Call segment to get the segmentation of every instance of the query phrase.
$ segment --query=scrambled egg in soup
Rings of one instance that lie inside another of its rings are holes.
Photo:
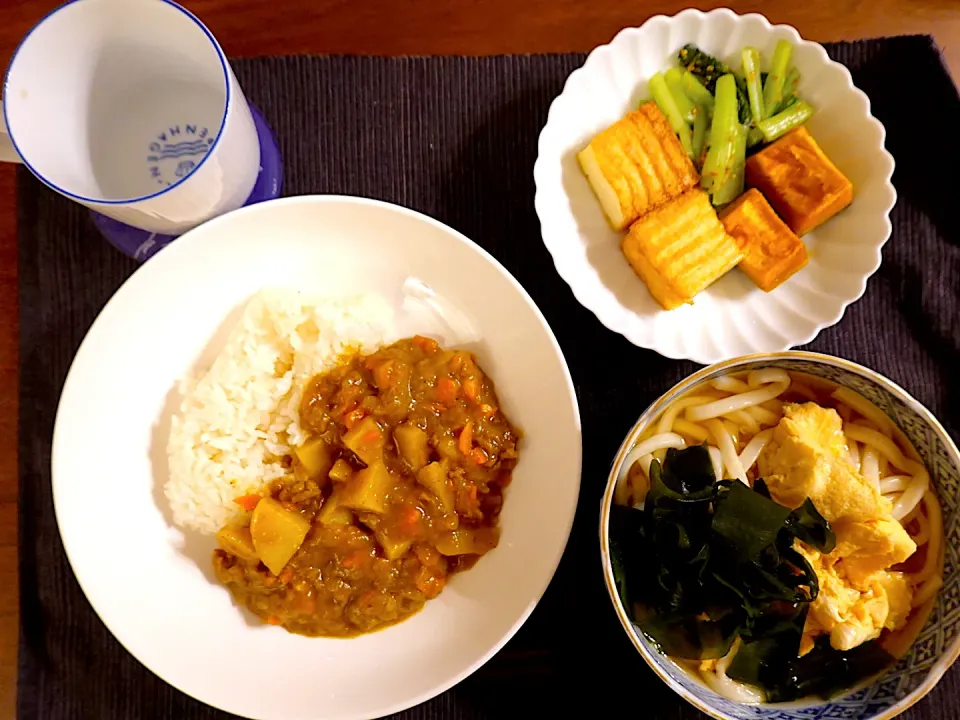
[[[797,548],[811,564],[819,579],[820,593],[810,607],[801,644],[801,655],[810,650],[817,635],[829,632],[832,648],[845,651],[879,636],[883,629],[896,630],[903,626],[910,611],[913,591],[903,573],[889,569],[914,554],[917,546],[892,514],[892,504],[880,494],[879,488],[863,477],[851,461],[840,417],[835,410],[821,407],[814,403],[784,405],[784,417],[775,429],[773,437],[758,460],[758,468],[776,502],[792,508],[799,507],[808,496],[836,533],[837,543],[832,553],[825,554],[798,542]]]

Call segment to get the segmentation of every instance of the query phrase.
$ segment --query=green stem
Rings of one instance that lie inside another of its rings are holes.
[[[770,69],[763,89],[764,111],[764,117],[768,117],[778,109],[783,98],[784,83],[788,72],[792,51],[792,46],[787,40],[779,40],[776,46]]]
[[[668,88],[673,96],[679,110],[684,119],[688,124],[692,124],[694,120],[694,111],[695,105],[687,95],[682,86],[682,80],[683,72],[678,68],[671,68],[664,73],[664,78]]]
[[[734,200],[743,192],[744,184],[745,161],[747,138],[747,129],[740,125],[736,131],[729,175],[721,187],[713,193],[713,202],[715,206],[724,205]]]
[[[760,52],[754,47],[744,47],[742,51],[743,73],[745,78],[753,123],[757,123],[764,118],[764,107],[763,90],[760,78]]]
[[[678,136],[684,150],[690,158],[694,159],[691,131],[666,83],[663,74],[658,72],[653,75],[649,81],[650,90],[656,104],[665,115],[674,131]]]
[[[699,168],[708,124],[708,112],[705,107],[698,105],[694,107],[694,117],[692,138],[692,142],[694,154],[694,162]]]
[[[719,189],[729,175],[739,126],[738,109],[738,99],[735,79],[732,74],[726,74],[717,79],[714,115],[710,131],[709,147],[701,176],[701,186],[712,194],[715,188]]]
[[[757,128],[761,133],[765,142],[772,142],[792,130],[806,122],[814,114],[815,109],[805,101],[798,100],[787,109],[758,123]]]
[[[791,68],[785,79],[783,91],[783,99],[780,105],[775,111],[770,113],[771,115],[782,111],[791,105],[798,97],[797,93],[800,80],[800,72],[795,66]]]
[[[706,108],[711,115],[713,111],[715,102],[713,95],[710,92],[697,78],[694,74],[689,71],[684,71],[682,77],[681,81],[683,89],[688,97],[696,104]]]

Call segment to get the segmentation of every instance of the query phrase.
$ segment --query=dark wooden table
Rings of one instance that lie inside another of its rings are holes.
[[[303,53],[393,54],[491,54],[586,51],[609,40],[621,27],[639,25],[652,14],[675,14],[687,5],[675,0],[653,0],[643,3],[627,3],[617,0],[348,0],[181,0],[209,26],[229,55],[243,57]],[[14,718],[18,621],[17,562],[17,360],[18,352],[16,218],[14,174],[12,166],[0,165],[0,720]],[[906,33],[932,33],[943,48],[954,78],[960,78],[960,3],[953,0],[758,0],[751,2],[697,3],[703,9],[729,4],[739,12],[763,12],[772,22],[792,24],[808,39],[827,41]],[[0,0],[0,67],[5,68],[19,40],[43,15],[58,4],[53,0]]]

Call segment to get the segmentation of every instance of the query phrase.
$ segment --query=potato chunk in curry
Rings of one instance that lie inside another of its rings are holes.
[[[249,529],[253,545],[259,559],[274,575],[278,575],[290,559],[300,547],[310,528],[310,522],[295,510],[286,509],[273,498],[263,498],[257,505],[252,514]]]
[[[469,352],[444,350],[429,338],[415,337],[386,346],[372,354],[348,356],[339,366],[312,379],[304,389],[299,419],[308,439],[294,452],[289,475],[271,483],[253,511],[249,527],[224,527],[213,559],[216,576],[240,602],[265,621],[304,635],[345,637],[370,632],[408,617],[441,592],[451,574],[467,569],[498,544],[500,508],[518,458],[519,433],[502,412],[493,384]]]
[[[344,489],[340,502],[343,506],[358,511],[365,511],[375,513],[385,513],[388,501],[394,482],[382,461],[378,461],[357,472]]]

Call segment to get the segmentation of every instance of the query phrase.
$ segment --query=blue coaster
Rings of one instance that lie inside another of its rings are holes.
[[[272,131],[261,114],[253,105],[249,105],[256,128],[260,145],[260,168],[256,182],[244,206],[250,205],[279,197],[282,188],[283,174],[282,159],[276,139]],[[164,235],[133,227],[95,211],[90,212],[95,225],[108,242],[123,253],[141,262],[150,258],[158,251],[176,239],[177,235]]]

